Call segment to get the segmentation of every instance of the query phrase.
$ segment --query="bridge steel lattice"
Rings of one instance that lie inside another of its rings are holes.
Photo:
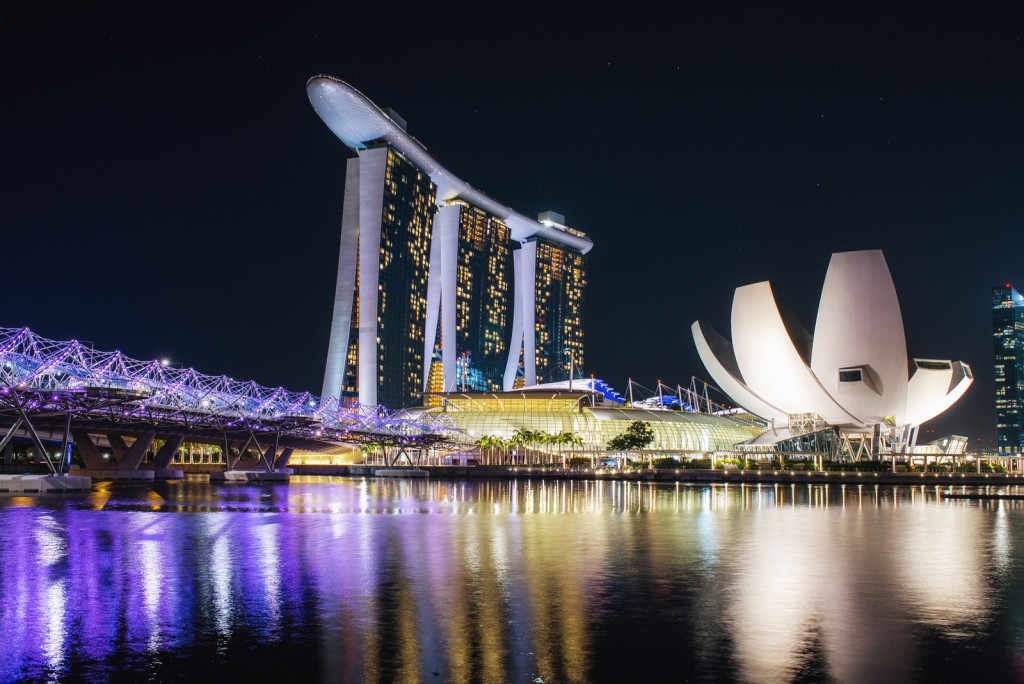
[[[382,407],[347,407],[333,397],[324,399],[307,392],[300,393],[176,367],[157,361],[137,361],[117,351],[98,351],[76,340],[58,341],[43,338],[27,328],[0,328],[0,453],[16,435],[27,435],[55,475],[65,473],[69,465],[67,444],[73,438],[88,469],[106,467],[88,433],[107,433],[121,468],[137,469],[158,434],[166,439],[154,460],[155,468],[167,468],[178,448],[186,439],[224,444],[229,470],[248,450],[255,449],[264,469],[284,466],[293,449],[324,451],[347,443],[401,448],[423,448],[448,440],[456,430],[443,418],[414,419],[404,411],[392,412]],[[61,456],[55,463],[48,457],[39,432],[44,428],[62,437]],[[129,448],[120,435],[136,437]]]

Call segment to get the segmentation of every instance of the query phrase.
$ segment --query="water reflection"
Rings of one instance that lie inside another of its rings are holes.
[[[1019,682],[1024,598],[1019,593],[1022,553],[1013,543],[1024,519],[1021,502],[943,500],[939,488],[881,488],[858,479],[845,486],[695,486],[630,482],[338,480],[311,478],[283,486],[214,486],[200,480],[151,486],[105,486],[87,495],[0,498],[0,681],[128,678],[174,680],[196,673],[262,676],[284,658],[295,677],[337,681],[614,681],[652,672],[660,678],[770,682],[795,680],[884,681],[941,680],[967,676]]]

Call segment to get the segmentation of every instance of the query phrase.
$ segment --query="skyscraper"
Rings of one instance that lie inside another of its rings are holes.
[[[327,375],[342,400],[370,405],[403,406],[419,391],[426,361],[423,346],[430,245],[434,213],[435,187],[428,177],[389,145],[384,144],[365,149],[358,157],[348,162],[333,329],[329,346]]]
[[[369,406],[380,404],[393,408],[419,404],[422,391],[434,389],[492,391],[512,388],[518,381],[526,385],[568,378],[571,364],[579,374],[584,358],[583,313],[586,254],[593,245],[585,233],[566,226],[562,216],[548,211],[536,221],[507,208],[448,172],[405,129],[405,121],[391,110],[381,110],[352,87],[332,77],[314,77],[306,86],[313,107],[333,132],[358,155],[347,163],[338,276],[323,395]]]
[[[536,238],[536,270],[535,274],[537,351],[536,359],[538,382],[549,382],[567,379],[571,366],[580,367],[584,364],[583,334],[583,309],[586,280],[585,256],[579,252],[541,238]],[[565,217],[548,211],[541,220],[562,223]]]
[[[586,283],[584,253],[541,238],[528,239],[514,255],[517,287],[512,336],[515,341],[508,357],[506,372],[506,389],[511,389],[510,379],[521,373],[525,386],[568,379],[571,367],[577,372],[584,364],[583,319],[584,292]],[[548,212],[541,217],[548,222],[551,216],[562,219],[559,215]],[[535,331],[533,336],[521,334],[530,330]],[[532,367],[524,359],[535,359]]]
[[[1008,283],[992,289],[993,320],[995,403],[997,422],[997,446],[1000,454],[1020,453],[1024,448],[1024,352],[1024,298]]]
[[[512,248],[509,229],[502,219],[458,198],[444,203],[438,213],[432,263],[435,270],[428,297],[427,346],[439,352],[441,359],[443,388],[448,391],[462,388],[475,391],[493,391],[502,389],[509,337],[508,321],[512,306]],[[453,344],[454,354],[445,353]]]

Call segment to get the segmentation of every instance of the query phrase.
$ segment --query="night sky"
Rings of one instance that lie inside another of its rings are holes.
[[[382,3],[360,11],[347,2],[301,13],[167,9],[144,3],[113,10],[36,4],[0,15],[0,221],[5,269],[0,327],[28,326],[45,337],[83,340],[142,359],[168,356],[177,364],[296,390],[321,390],[333,298],[347,150],[314,113],[303,88],[310,75],[333,74],[404,117],[413,133],[456,175],[527,216],[554,209],[592,237],[586,315],[586,372],[624,389],[628,376],[651,388],[659,378],[672,385],[707,376],[694,350],[688,325],[702,317],[727,334],[733,288],[767,278],[810,329],[831,252],[881,247],[894,274],[912,357],[964,359],[974,367],[977,381],[959,405],[925,427],[923,438],[958,432],[983,447],[994,437],[990,287],[1008,281],[1024,287],[1024,16],[923,6],[902,16],[863,8],[842,15],[828,2],[809,10],[717,8],[663,15],[635,6],[607,15],[594,6],[580,14],[515,4],[482,14],[422,3],[418,15]]]

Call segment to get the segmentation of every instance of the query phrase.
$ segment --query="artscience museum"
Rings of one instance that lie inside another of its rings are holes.
[[[736,288],[731,313],[731,341],[700,320],[690,326],[700,358],[715,382],[734,402],[768,422],[769,430],[746,446],[754,450],[814,435],[828,434],[833,455],[846,451],[855,459],[914,452],[921,424],[945,411],[962,396],[973,381],[970,366],[958,360],[908,358],[901,311],[892,278],[881,250],[833,253],[822,290],[813,335],[779,305],[769,281]]]

